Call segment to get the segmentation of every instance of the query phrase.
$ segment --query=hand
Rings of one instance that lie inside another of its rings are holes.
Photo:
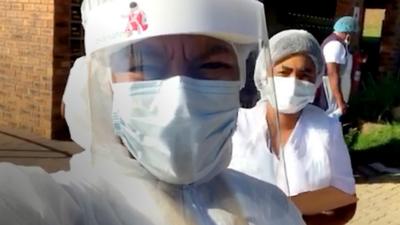
[[[354,204],[347,205],[333,210],[327,211],[328,213],[325,212],[311,216],[303,215],[303,219],[304,219],[307,225],[318,225],[322,224],[326,225],[331,224],[329,225],[347,224],[354,216],[356,211],[357,205],[357,203],[352,203]]]
[[[342,115],[346,114],[347,112],[348,105],[342,100],[338,101],[337,100],[337,104],[342,113]]]

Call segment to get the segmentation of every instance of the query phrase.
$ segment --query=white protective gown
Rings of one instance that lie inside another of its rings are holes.
[[[227,225],[268,224],[274,225],[303,224],[301,217],[294,205],[288,201],[284,194],[272,185],[228,169],[207,183],[182,186],[169,185],[157,180],[144,169],[133,159],[121,157],[118,163],[110,161],[110,158],[96,160],[102,165],[96,168],[88,165],[73,169],[68,172],[60,172],[51,176],[39,168],[29,167],[21,167],[4,163],[0,163],[0,224],[14,225],[21,224],[43,225],[66,224],[109,225],[136,224],[140,225],[193,224]]]
[[[268,137],[267,126],[265,118],[266,106],[266,102],[260,101],[256,106],[251,109],[241,109],[239,113],[237,130],[233,137],[233,154],[231,163],[229,167],[261,180],[277,185],[288,195],[293,196],[303,192],[312,191],[326,187],[333,186],[349,194],[355,194],[355,181],[352,172],[351,163],[347,147],[344,141],[340,124],[338,121],[327,116],[324,111],[312,105],[308,105],[303,111],[292,133],[284,147],[286,168],[286,177],[283,168],[283,163],[279,161],[275,154],[271,153],[268,141]]]

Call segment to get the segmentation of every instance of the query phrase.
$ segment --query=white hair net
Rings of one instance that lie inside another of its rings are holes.
[[[291,55],[299,53],[303,53],[308,55],[313,61],[316,68],[317,77],[315,82],[316,86],[320,85],[322,81],[322,76],[324,72],[325,68],[325,64],[322,52],[319,44],[317,40],[308,32],[304,30],[296,30],[287,30],[280,32],[272,37],[269,40],[272,63],[274,65],[281,60]],[[255,84],[258,90],[263,89],[261,88],[266,82],[267,77],[266,75],[267,67],[267,63],[264,61],[263,50],[259,55],[257,59],[255,70],[254,79]]]

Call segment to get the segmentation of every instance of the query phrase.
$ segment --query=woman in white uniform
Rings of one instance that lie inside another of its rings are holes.
[[[332,119],[322,110],[310,104],[314,99],[316,88],[321,82],[321,77],[324,70],[324,63],[322,54],[318,43],[312,35],[302,30],[286,30],[277,34],[270,39],[270,45],[273,68],[273,78],[266,75],[267,68],[261,53],[258,59],[255,74],[255,80],[257,88],[261,95],[261,99],[253,109],[241,109],[239,113],[237,130],[233,137],[233,158],[230,167],[264,181],[276,184],[288,195],[304,215],[316,215],[332,210],[331,218],[323,222],[347,220],[353,215],[344,215],[343,209],[337,210],[335,215],[335,209],[350,205],[350,209],[344,210],[350,214],[354,213],[356,199],[355,194],[355,183],[352,172],[348,150],[344,142],[340,123],[336,120]],[[276,99],[273,94],[272,78],[275,85]],[[317,217],[307,217],[309,224]],[[279,127],[276,122],[278,116],[279,122]]]
[[[85,43],[88,60],[91,139],[90,150],[92,157],[87,159],[91,162],[71,165],[71,171],[50,175],[37,168],[20,167],[9,164],[0,164],[0,224],[65,225],[225,225],[296,225],[304,223],[297,209],[277,187],[237,172],[226,169],[231,158],[232,144],[232,135],[235,129],[239,107],[239,91],[244,81],[246,59],[251,51],[256,50],[261,43],[267,43],[264,9],[260,2],[253,0],[136,0],[134,4],[129,0],[111,0],[92,9],[86,21]],[[148,27],[144,29],[126,31],[132,5],[136,5]]]

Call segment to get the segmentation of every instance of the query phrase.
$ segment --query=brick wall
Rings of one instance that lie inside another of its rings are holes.
[[[389,0],[386,4],[385,9],[386,7],[386,14],[385,19],[383,25],[381,45],[380,52],[380,71],[389,71],[393,72],[395,71],[399,71],[400,61],[400,28],[399,30],[400,24],[400,0]]]
[[[337,0],[336,11],[336,18],[339,18],[343,16],[352,16],[354,12],[354,8],[357,7],[361,8],[360,9],[360,19],[359,24],[360,28],[362,27],[363,23],[363,16],[364,16],[363,12],[364,2],[366,0]]]
[[[69,42],[70,26],[70,1],[64,0],[0,0],[0,7],[0,122],[0,126],[15,128],[34,133],[47,138],[63,138],[68,136],[68,130],[65,122],[60,115],[60,108],[62,96],[69,71],[71,58]]]
[[[336,9],[336,17],[339,18],[343,16],[353,15],[353,9],[356,0],[337,0]]]
[[[71,64],[70,55],[70,46],[69,42],[70,32],[70,10],[71,0],[53,0],[55,5],[55,9],[54,18],[55,21],[54,26],[54,49],[53,53],[54,58],[53,65],[54,70],[53,73],[52,85],[53,91],[52,101],[53,107],[52,114],[52,124],[51,128],[52,132],[52,138],[64,138],[68,137],[68,129],[64,119],[61,117],[60,108],[62,100],[62,97],[69,72]]]
[[[0,126],[6,126],[21,129],[35,133],[45,137],[52,137],[51,121],[53,106],[52,94],[53,84],[53,59],[54,7],[53,0],[1,0],[0,3],[0,114]]]

